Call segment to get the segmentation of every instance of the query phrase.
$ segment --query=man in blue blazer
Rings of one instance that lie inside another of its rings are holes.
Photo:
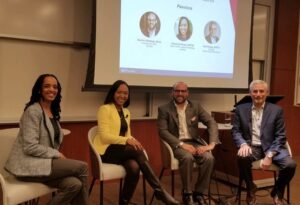
[[[279,177],[271,193],[275,205],[282,205],[285,186],[288,184],[293,177],[295,172],[296,164],[292,159],[286,147],[286,138],[284,118],[282,108],[274,104],[266,102],[266,98],[269,93],[267,82],[260,80],[253,80],[250,85],[250,94],[252,99],[252,103],[248,103],[242,104],[236,107],[235,116],[233,124],[232,133],[234,141],[238,149],[238,164],[240,172],[240,176],[245,180],[247,191],[247,195],[246,200],[248,205],[252,205],[256,204],[256,198],[255,196],[256,186],[253,181],[251,169],[252,162],[256,160],[263,159],[261,165],[262,169],[267,169],[273,163],[280,167]]]
[[[183,82],[178,82],[173,86],[172,93],[173,99],[168,103],[159,107],[158,110],[158,128],[160,137],[170,145],[173,150],[175,158],[177,158],[179,162],[179,170],[181,175],[182,187],[182,198],[185,205],[195,205],[195,202],[200,205],[206,204],[203,195],[207,193],[214,164],[214,158],[210,151],[214,149],[215,145],[219,143],[217,122],[197,103],[192,102],[187,99],[189,94],[188,91],[188,86]],[[209,145],[199,135],[198,123],[201,122],[207,126],[207,130],[209,134]],[[192,181],[193,165],[195,161],[198,167],[199,167],[198,178],[195,184],[195,189],[192,188]]]

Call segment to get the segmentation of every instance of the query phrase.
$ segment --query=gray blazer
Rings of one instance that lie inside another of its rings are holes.
[[[21,118],[19,126],[20,126],[20,130],[17,137],[7,161],[5,167],[6,170],[13,174],[17,176],[46,176],[50,174],[51,170],[52,158],[59,158],[59,153],[58,148],[60,147],[55,147],[54,142],[54,130],[50,120],[45,114],[39,103],[35,103],[27,108],[24,112]],[[61,144],[63,137],[62,131],[60,131],[59,145]]]
[[[186,121],[188,130],[192,138],[199,142],[201,144],[205,143],[199,135],[199,131],[198,124],[200,122],[207,126],[208,134],[209,132],[209,143],[215,142],[217,144],[219,143],[218,130],[217,124],[213,118],[203,109],[199,103],[195,103],[188,101],[189,102],[185,111],[186,115]],[[172,101],[158,108],[158,122],[159,136],[165,141],[174,149],[180,143],[179,136],[179,123],[177,111],[175,106],[174,101]]]
[[[277,153],[274,157],[274,159],[281,159],[289,155],[288,151],[285,146],[286,142],[285,123],[284,124],[283,109],[276,105],[266,102],[264,107],[263,116],[261,124],[261,135],[260,137],[263,150],[266,153],[270,151],[273,151]],[[235,115],[233,124],[232,133],[234,141],[237,147],[244,143],[251,145],[252,139],[252,103],[246,103],[240,105],[236,107]]]

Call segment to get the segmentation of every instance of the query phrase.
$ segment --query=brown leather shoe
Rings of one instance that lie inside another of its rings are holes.
[[[284,203],[283,204],[283,199],[278,197],[276,194],[273,198],[274,205],[283,205]]]

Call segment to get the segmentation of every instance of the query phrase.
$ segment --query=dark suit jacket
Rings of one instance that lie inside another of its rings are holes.
[[[141,30],[144,35],[148,37],[150,37],[148,31],[147,27],[145,26],[146,27],[142,27]],[[157,35],[160,29],[159,26],[156,26],[155,33],[155,35]]]
[[[207,35],[209,36],[207,36],[204,38],[208,41],[206,42],[212,43],[211,36]],[[219,40],[219,37],[216,36],[215,39],[216,37],[216,42],[220,41]]]
[[[186,119],[188,130],[192,138],[198,141],[199,143],[203,144],[205,143],[199,135],[199,131],[198,124],[200,122],[207,126],[208,131],[209,135],[209,143],[214,142],[219,143],[217,123],[214,120],[199,104],[195,104],[189,101],[186,110]],[[169,103],[159,107],[158,110],[158,124],[159,134],[161,138],[169,144],[174,149],[180,143],[179,136],[179,123],[177,111],[173,101],[169,102]]]
[[[277,153],[274,157],[274,159],[280,159],[285,157],[289,155],[288,151],[285,146],[286,140],[285,126],[282,108],[274,104],[266,102],[264,107],[263,116],[261,124],[261,142],[263,150],[266,153],[270,151],[274,151]],[[251,145],[252,137],[252,103],[247,103],[237,106],[236,109],[235,114],[232,131],[233,139],[237,147],[244,143]]]

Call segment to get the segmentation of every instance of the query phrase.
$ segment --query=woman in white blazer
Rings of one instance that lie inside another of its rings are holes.
[[[60,117],[61,86],[56,77],[51,74],[42,74],[36,81],[32,89],[32,94],[30,100],[26,105],[19,124],[20,130],[17,138],[13,146],[5,167],[7,171],[16,176],[19,180],[36,182],[40,182],[58,189],[57,193],[48,204],[51,205],[65,205],[69,204],[76,205],[84,205],[88,204],[87,189],[87,183],[88,167],[85,162],[68,159],[58,150],[63,139],[63,134],[59,123]]]

